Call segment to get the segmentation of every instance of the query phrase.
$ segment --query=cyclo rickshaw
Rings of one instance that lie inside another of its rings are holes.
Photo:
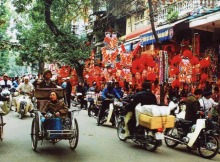
[[[79,134],[78,124],[76,119],[74,116],[74,112],[80,110],[70,110],[68,111],[68,115],[69,121],[66,125],[64,121],[60,122],[61,124],[62,122],[61,128],[57,129],[56,124],[58,122],[62,119],[60,118],[49,118],[42,122],[43,115],[41,113],[42,108],[49,99],[49,97],[51,90],[55,90],[58,94],[58,97],[64,100],[65,104],[66,102],[65,92],[63,89],[57,88],[38,88],[40,89],[35,89],[34,94],[35,99],[34,108],[35,106],[34,112],[35,116],[32,121],[31,132],[32,148],[35,152],[36,151],[38,142],[40,139],[43,143],[43,139],[53,143],[54,144],[60,141],[61,140],[69,140],[69,144],[71,149],[74,150],[77,146],[78,142]],[[53,127],[50,123],[50,126],[45,126],[46,122],[45,121],[47,120],[53,120]]]

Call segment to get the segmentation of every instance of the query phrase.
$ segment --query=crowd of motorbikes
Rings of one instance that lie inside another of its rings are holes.
[[[129,96],[125,94],[122,100],[119,100],[115,98],[111,99],[110,100],[109,108],[106,109],[101,119],[100,124],[103,125],[112,126],[116,128],[118,137],[121,141],[125,141],[129,139],[149,151],[156,151],[156,149],[162,145],[163,140],[168,147],[173,148],[179,145],[185,145],[188,150],[198,150],[200,156],[208,159],[212,158],[218,154],[219,148],[219,127],[218,123],[214,122],[207,117],[203,118],[197,120],[196,124],[192,124],[192,122],[184,119],[186,106],[185,105],[185,101],[175,98],[171,99],[168,106],[171,115],[175,116],[175,122],[173,128],[166,128],[150,129],[146,127],[138,125],[135,129],[135,134],[131,136],[125,136],[126,128],[126,115],[125,106],[131,102],[133,96]],[[97,121],[100,110],[101,104],[101,95],[94,92],[87,92],[86,96],[80,99],[86,100],[88,106],[87,108],[89,117],[95,117]],[[74,106],[79,105],[80,101],[77,95],[83,95],[78,93],[74,98]]]
[[[213,158],[218,153],[219,149],[219,125],[215,122],[206,117],[197,120],[196,124],[194,124],[190,121],[184,119],[185,113],[185,102],[181,101],[176,98],[171,99],[168,106],[171,115],[175,116],[175,123],[173,128],[166,128],[150,129],[146,127],[142,126],[136,126],[134,135],[130,136],[125,136],[126,128],[126,119],[125,106],[131,102],[133,96],[125,94],[121,101],[115,98],[110,99],[109,108],[106,109],[101,119],[100,124],[103,125],[114,126],[117,130],[117,136],[121,141],[125,141],[129,139],[135,143],[141,146],[149,151],[156,151],[157,148],[162,145],[163,140],[168,147],[173,148],[179,145],[184,145],[190,150],[198,150],[200,156],[208,159]],[[0,106],[4,112],[4,113],[8,113],[10,111],[12,103],[12,96],[17,97],[17,101],[16,110],[20,119],[22,119],[28,111],[31,103],[35,103],[34,99],[29,94],[25,93],[21,93],[19,96],[8,87],[1,87],[1,97]],[[82,99],[87,102],[88,117],[94,117],[98,120],[102,100],[100,93],[91,92],[87,92],[86,96],[82,96],[80,92],[72,96],[72,104],[74,107],[80,105]],[[0,122],[0,139],[2,139],[3,128],[4,124],[2,117],[1,116]]]

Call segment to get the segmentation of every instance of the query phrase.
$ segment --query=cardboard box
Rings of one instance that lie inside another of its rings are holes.
[[[174,126],[175,121],[175,117],[171,115],[158,117],[154,117],[143,114],[140,114],[139,119],[139,124],[142,126],[146,127],[150,129],[165,128],[173,128]]]

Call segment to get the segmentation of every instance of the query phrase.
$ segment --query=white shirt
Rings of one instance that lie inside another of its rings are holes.
[[[9,80],[7,80],[6,84],[11,86],[9,87],[12,88],[12,82]],[[0,81],[0,86],[4,86],[5,85],[5,81],[3,80]]]
[[[211,98],[208,99],[203,96],[200,100],[199,98],[200,106],[200,107],[204,108],[205,112],[209,112],[212,108],[218,105],[218,103],[216,102]]]
[[[33,85],[29,82],[27,84],[23,83],[19,84],[19,85],[16,90],[21,90],[19,91],[28,92],[29,93],[33,91],[34,89]]]

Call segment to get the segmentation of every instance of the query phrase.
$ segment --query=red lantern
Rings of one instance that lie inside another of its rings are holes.
[[[173,74],[178,75],[179,73],[179,69],[176,67],[174,67],[173,70]]]
[[[193,76],[191,80],[192,82],[196,82],[197,80],[196,76]]]
[[[137,72],[142,73],[142,72],[144,68],[143,64],[141,64],[139,59],[135,59],[137,60],[133,61],[132,66],[132,73],[135,74]]]
[[[210,61],[208,59],[204,59],[200,61],[200,67],[202,68],[206,68],[210,66]]]
[[[152,68],[154,68],[156,66],[156,62],[154,61],[150,61],[152,62],[148,62],[148,66]]]
[[[177,56],[174,56],[171,62],[173,64],[179,64],[182,60],[181,56],[179,55],[175,55]]]
[[[147,77],[147,79],[151,81],[155,81],[156,80],[156,76],[155,73],[149,73]]]
[[[195,56],[194,55],[190,61],[191,65],[195,65],[199,64],[199,59]]]
[[[204,73],[202,74],[201,75],[201,80],[205,81],[206,80],[208,79],[208,75]]]
[[[176,79],[176,81],[175,79],[172,83],[172,87],[177,88],[175,87],[179,87],[181,83],[180,82],[180,81]]]
[[[192,70],[192,75],[195,75],[196,73],[196,69],[194,67]]]
[[[191,59],[193,55],[192,52],[193,51],[188,50],[184,50],[183,55],[185,57],[189,57],[187,58]]]

